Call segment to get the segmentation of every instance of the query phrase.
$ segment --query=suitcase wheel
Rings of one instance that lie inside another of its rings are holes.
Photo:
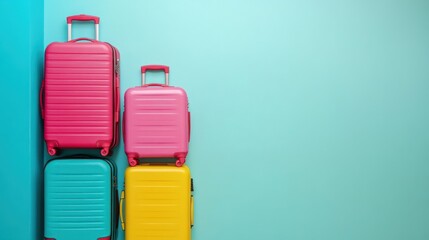
[[[138,161],[134,158],[128,158],[129,165],[132,166],[136,166],[138,163]]]
[[[56,155],[57,152],[55,148],[50,148],[48,149],[48,153],[51,157],[52,156]]]
[[[179,157],[176,161],[176,165],[177,167],[181,167],[185,162],[185,158],[183,157]]]
[[[103,148],[100,152],[103,157],[104,155],[104,157],[109,155],[109,148]]]

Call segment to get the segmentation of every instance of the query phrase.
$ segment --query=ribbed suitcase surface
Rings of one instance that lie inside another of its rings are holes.
[[[125,183],[125,199],[126,203],[125,216],[125,228],[126,240],[189,240],[191,236],[191,184],[189,167],[185,166],[178,168],[174,166],[141,166],[130,167],[126,170]]]
[[[186,93],[183,89],[175,87],[138,87],[127,90],[125,97],[125,106],[124,119],[126,119],[124,132],[125,146],[125,150],[130,160],[139,158],[158,157],[166,157],[185,158],[188,151],[189,131],[189,124],[188,101]]]
[[[110,148],[114,140],[115,120],[116,100],[118,87],[115,83],[116,66],[115,51],[109,44],[101,42],[90,43],[86,42],[75,43],[71,42],[64,43],[52,43],[47,47],[45,56],[44,107],[44,119],[45,129],[44,134],[49,150],[51,147],[64,148]]]
[[[60,240],[94,240],[105,237],[111,236],[112,228],[112,169],[106,161],[102,160],[54,160],[48,163],[45,169],[45,237]]]

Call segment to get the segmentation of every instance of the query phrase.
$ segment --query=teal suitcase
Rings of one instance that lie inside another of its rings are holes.
[[[44,235],[46,240],[114,240],[118,219],[118,198],[116,180],[116,168],[114,164],[106,160],[100,159],[58,159],[49,161],[45,167],[44,178],[44,207],[45,219]]]

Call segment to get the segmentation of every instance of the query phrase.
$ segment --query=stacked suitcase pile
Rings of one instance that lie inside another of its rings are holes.
[[[142,79],[142,86],[128,89],[125,95],[125,109],[123,117],[123,131],[126,155],[130,166],[126,169],[124,189],[119,198],[116,178],[117,174],[115,162],[108,159],[79,155],[57,158],[49,161],[45,168],[45,240],[115,240],[119,216],[126,240],[165,239],[190,239],[193,222],[193,186],[189,168],[184,165],[188,150],[188,144],[190,137],[190,117],[186,92],[181,88],[169,86],[168,76],[170,67],[159,65],[149,65],[141,67]],[[68,42],[63,43],[55,42],[47,47],[45,57],[45,78],[42,83],[40,97],[42,117],[44,121],[44,135],[48,153],[52,156],[58,155],[62,149],[98,149],[103,157],[109,156],[119,140],[120,97],[119,54],[118,50],[110,44],[98,40],[99,17],[85,15],[67,17],[68,29]],[[96,39],[79,38],[71,40],[71,25],[73,21],[91,21],[96,24]],[[146,71],[165,71],[165,84],[145,84]],[[154,163],[154,158],[174,158],[175,164]]]

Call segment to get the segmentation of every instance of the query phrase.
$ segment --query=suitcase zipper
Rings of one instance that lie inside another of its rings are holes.
[[[116,98],[118,89],[116,88],[119,87],[119,80],[117,83],[117,78],[119,75],[119,63],[120,59],[116,56],[116,51],[112,44],[105,42],[112,48],[113,54],[113,62],[114,66],[113,71],[113,92],[114,90],[113,104],[115,108],[114,113],[113,120],[114,124],[113,128],[113,140],[111,145],[111,149],[112,149],[116,146],[118,141],[117,139],[118,131],[118,126],[117,128],[118,123],[115,121],[116,119],[116,115],[118,115],[118,121],[119,123],[119,112],[115,113],[116,111],[116,102],[120,100]],[[118,85],[117,87],[114,85]]]

